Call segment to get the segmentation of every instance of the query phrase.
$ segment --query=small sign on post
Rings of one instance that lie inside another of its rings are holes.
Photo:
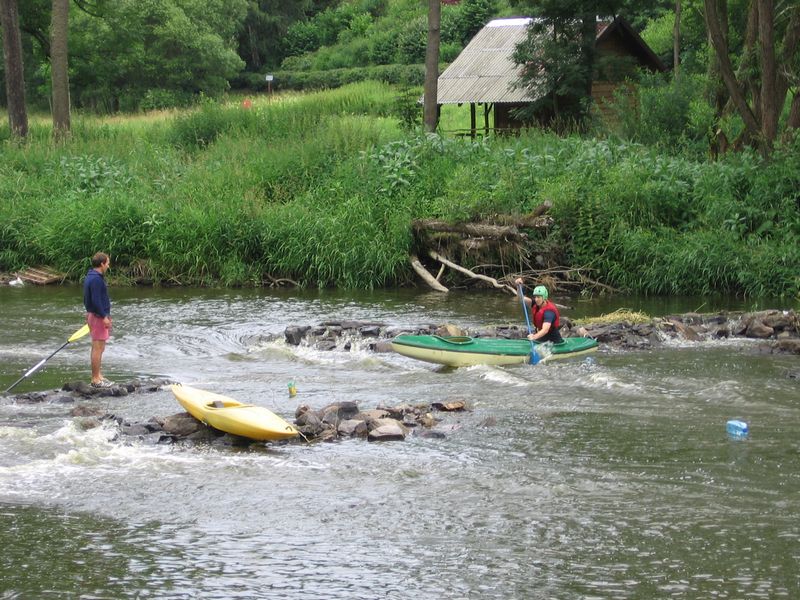
[[[272,74],[267,74],[265,77],[268,87],[268,92],[271,96],[272,91],[271,88],[271,84],[274,78]]]

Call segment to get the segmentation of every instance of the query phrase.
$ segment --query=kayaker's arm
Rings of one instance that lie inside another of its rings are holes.
[[[525,304],[528,308],[531,308],[533,302],[532,298],[523,295],[523,300]],[[515,281],[516,286],[520,286],[524,285],[523,283],[523,279],[519,276]]]
[[[527,339],[534,341],[543,337],[547,336],[548,333],[551,327],[551,323],[546,321],[542,324],[542,328],[535,333],[530,334]]]

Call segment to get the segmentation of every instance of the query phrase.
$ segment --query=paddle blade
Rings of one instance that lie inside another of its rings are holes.
[[[85,324],[71,336],[68,340],[68,342],[73,342],[83,337],[88,334],[90,330],[88,324]]]
[[[530,359],[530,364],[534,365],[538,364],[541,360],[541,358],[535,348],[533,348],[533,343],[532,345]]]

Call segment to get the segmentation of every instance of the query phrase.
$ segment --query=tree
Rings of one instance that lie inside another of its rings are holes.
[[[285,55],[284,41],[289,25],[304,18],[313,8],[313,3],[309,0],[248,0],[247,14],[237,33],[239,55],[245,62],[247,71],[257,72],[264,66],[274,68],[279,67]]]
[[[428,0],[428,37],[425,64],[424,96],[423,119],[425,130],[431,132],[435,132],[438,124],[438,73],[440,38],[441,8],[440,0]]]
[[[611,18],[623,12],[629,20],[650,10],[659,0],[539,0],[527,8],[533,20],[529,26],[527,39],[516,47],[514,61],[523,68],[519,86],[529,89],[532,97],[539,99],[529,108],[533,111],[548,110],[556,121],[581,121],[587,116],[590,103],[592,83],[597,66],[595,47],[598,18]]]
[[[22,138],[28,137],[28,123],[25,96],[21,39],[20,34],[17,0],[0,0],[0,20],[2,24],[4,60],[9,123],[12,136]]]
[[[719,73],[732,104],[742,119],[745,129],[740,142],[757,147],[765,156],[770,153],[777,138],[780,113],[784,105],[791,84],[796,85],[798,74],[793,67],[797,62],[800,43],[800,6],[796,3],[791,3],[778,14],[774,0],[751,0],[747,18],[745,45],[739,70],[735,72],[728,43],[727,28],[728,21],[727,4],[724,0],[704,0],[705,14],[709,36]],[[787,127],[796,129],[799,123],[796,118],[799,100],[796,88],[792,100],[792,107]],[[749,62],[749,55],[758,59],[753,63]]]
[[[681,0],[675,0],[675,12],[673,34],[673,68],[674,76],[677,77],[680,71],[680,45],[681,29],[680,25],[681,7]]]
[[[68,69],[68,28],[69,0],[52,0],[51,26],[50,31],[51,46],[50,50],[51,58],[53,136],[57,139],[63,138],[70,133],[70,99]]]
[[[118,0],[108,4],[101,19],[79,12],[74,15],[70,40],[71,56],[70,72],[73,88],[81,96],[76,100],[83,105],[112,110],[139,108],[144,101],[150,107],[177,105],[200,93],[212,96],[218,95],[228,89],[228,81],[239,73],[244,64],[237,54],[235,35],[246,15],[247,0]]]

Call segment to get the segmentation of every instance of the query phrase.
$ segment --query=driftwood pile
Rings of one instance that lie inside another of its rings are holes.
[[[435,219],[415,220],[412,224],[417,252],[410,254],[409,261],[414,271],[427,286],[436,291],[446,293],[450,289],[444,284],[445,274],[451,280],[485,284],[511,294],[518,293],[511,283],[519,275],[546,285],[553,289],[573,286],[582,289],[600,289],[604,291],[615,291],[610,287],[589,278],[582,268],[567,268],[558,266],[558,258],[541,251],[541,242],[536,249],[531,236],[535,232],[539,241],[554,224],[553,218],[546,214],[553,205],[549,199],[525,216],[496,215],[491,222],[450,223]],[[478,265],[468,269],[458,263]]]

